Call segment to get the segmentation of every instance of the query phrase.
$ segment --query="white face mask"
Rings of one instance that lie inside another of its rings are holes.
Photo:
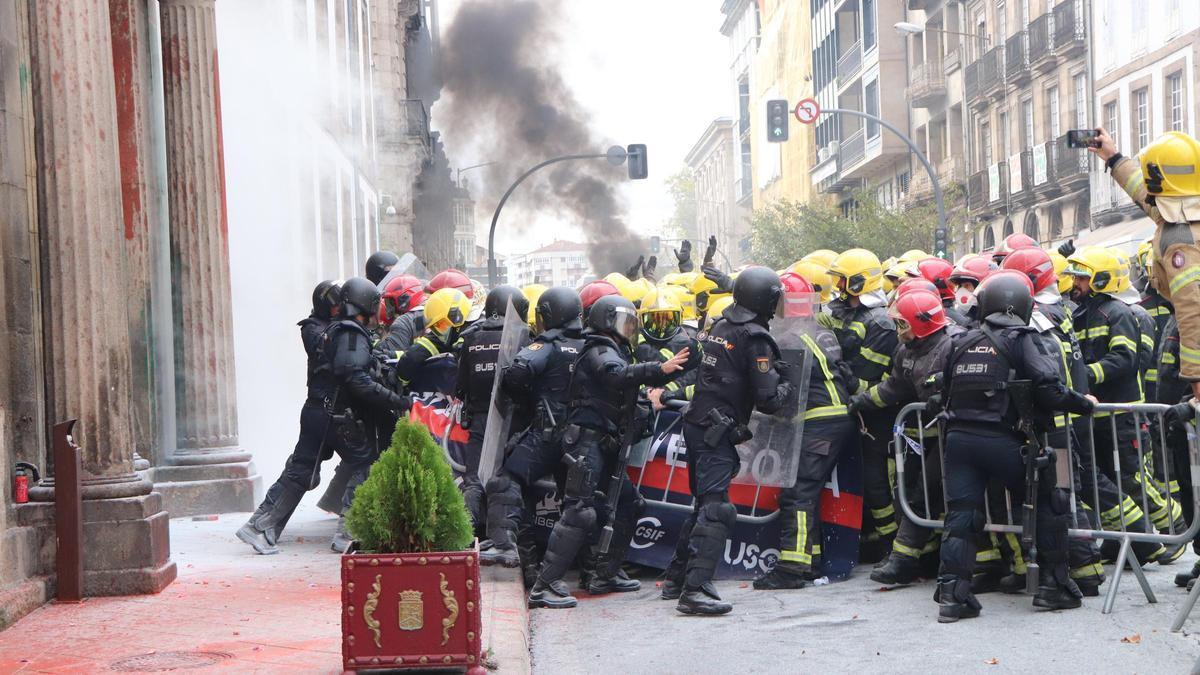
[[[969,290],[961,287],[955,290],[955,306],[961,311],[968,310],[976,305],[977,298],[973,290]]]

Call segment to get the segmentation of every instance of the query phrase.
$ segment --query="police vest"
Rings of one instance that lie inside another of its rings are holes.
[[[686,418],[698,424],[704,424],[711,409],[718,409],[725,415],[734,417],[740,424],[747,424],[755,405],[755,396],[748,377],[751,368],[761,367],[749,357],[751,341],[766,340],[776,360],[780,357],[777,345],[766,329],[754,322],[736,323],[724,318],[717,321],[707,335],[700,333],[703,350],[695,392]]]
[[[503,330],[503,324],[487,320],[463,334],[458,351],[460,377],[465,377],[465,381],[460,381],[457,386],[463,394],[464,403],[471,412],[482,412],[488,409],[495,380],[497,362]]]
[[[948,382],[947,416],[953,426],[954,422],[987,425],[1010,425],[1014,429],[1017,419],[1007,393],[1007,383],[1014,377],[1014,372],[1008,360],[994,341],[981,329],[974,329],[967,332],[949,358],[946,371]]]

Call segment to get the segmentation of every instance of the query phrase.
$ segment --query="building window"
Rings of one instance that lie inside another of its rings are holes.
[[[1001,112],[998,117],[999,133],[998,139],[999,141],[999,152],[1001,160],[1008,157],[1010,150],[1010,137],[1008,112]]]
[[[1166,77],[1167,103],[1168,114],[1167,121],[1168,130],[1177,131],[1183,131],[1183,101],[1182,72],[1177,72]]]
[[[1149,143],[1149,121],[1148,98],[1148,88],[1143,88],[1134,92],[1133,101],[1133,134],[1135,142],[1134,152],[1139,151]]]
[[[1059,118],[1059,91],[1057,87],[1052,87],[1046,91],[1046,114],[1047,132],[1048,140],[1053,140],[1058,138],[1061,132],[1060,129],[1061,124]]]
[[[1023,100],[1021,104],[1022,111],[1021,144],[1022,149],[1031,148],[1034,142],[1034,121],[1033,102],[1031,98]]]
[[[876,4],[875,0],[862,0],[863,34],[863,40],[864,50],[869,50],[875,46],[876,42]]]
[[[1075,128],[1080,129],[1088,128],[1087,119],[1087,107],[1086,98],[1087,92],[1086,77],[1083,73],[1073,77],[1073,89],[1074,99],[1073,103],[1075,112]]]
[[[980,125],[979,137],[980,135],[980,153],[981,169],[985,169],[993,164],[992,141],[992,137],[990,123],[985,122]]]
[[[879,116],[880,112],[878,85],[877,81],[873,81],[865,85],[865,112],[871,115]],[[873,121],[867,121],[867,138],[877,138],[880,134],[880,125]]]
[[[996,45],[1003,46],[1007,37],[1007,25],[1006,6],[1004,0],[997,0],[996,9],[998,32]]]
[[[907,170],[902,172],[897,175],[897,183],[899,191],[903,196],[909,192],[910,178],[910,174]]]
[[[1119,118],[1118,105],[1117,101],[1112,101],[1104,105],[1104,123],[1105,127],[1115,144],[1119,143],[1118,137],[1119,131]]]

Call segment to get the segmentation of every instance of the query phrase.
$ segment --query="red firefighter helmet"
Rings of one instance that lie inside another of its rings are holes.
[[[1034,294],[1039,293],[1052,285],[1057,286],[1057,276],[1054,269],[1054,264],[1048,252],[1040,248],[1024,248],[1012,252],[1004,260],[1001,266],[1002,270],[1014,270],[1027,275],[1033,285]]]
[[[944,259],[931,257],[919,261],[916,265],[920,276],[933,284],[943,299],[953,299],[954,293],[949,282],[949,278],[953,270],[953,264]]]
[[[896,299],[914,291],[922,291],[939,294],[939,289],[934,283],[924,278],[909,278],[900,283],[896,288]]]
[[[809,317],[813,315],[815,303],[819,302],[819,295],[812,283],[802,276],[793,272],[785,272],[779,276],[783,289],[779,306],[776,311],[776,316],[785,317]]]
[[[984,255],[973,254],[962,259],[953,269],[948,278],[951,283],[957,285],[963,282],[972,282],[977,286],[990,274],[997,269],[995,263],[988,257]]]
[[[923,338],[943,329],[949,324],[941,299],[937,293],[922,289],[916,289],[900,295],[888,312],[893,320],[907,324],[915,338]]]
[[[425,296],[422,283],[417,277],[405,274],[393,277],[384,288],[378,313],[379,322],[386,327],[392,324],[397,317],[418,307],[425,301]]]
[[[430,281],[425,289],[427,293],[431,294],[444,288],[452,288],[460,291],[469,299],[474,298],[474,288],[469,277],[464,273],[456,269],[450,268],[436,274]]]
[[[1023,233],[1015,233],[1006,237],[996,248],[993,252],[992,256],[996,263],[1000,263],[1006,257],[1017,250],[1028,248],[1037,248],[1039,244],[1031,237]]]
[[[599,298],[611,295],[620,295],[619,289],[613,284],[606,280],[600,279],[591,282],[585,285],[580,291],[580,296],[582,307],[584,311],[588,310]]]

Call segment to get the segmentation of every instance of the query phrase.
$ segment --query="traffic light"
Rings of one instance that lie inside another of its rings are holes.
[[[660,252],[661,246],[661,238],[658,236],[652,236],[650,239],[650,243],[651,253],[656,255]]]
[[[944,259],[948,258],[948,230],[940,227],[935,229],[934,250],[935,256]]]
[[[631,144],[627,146],[628,160],[628,172],[629,178],[635,180],[648,178],[648,172],[647,148],[645,144]]]
[[[767,101],[767,125],[769,142],[783,142],[788,140],[790,111],[787,100],[775,99]]]

